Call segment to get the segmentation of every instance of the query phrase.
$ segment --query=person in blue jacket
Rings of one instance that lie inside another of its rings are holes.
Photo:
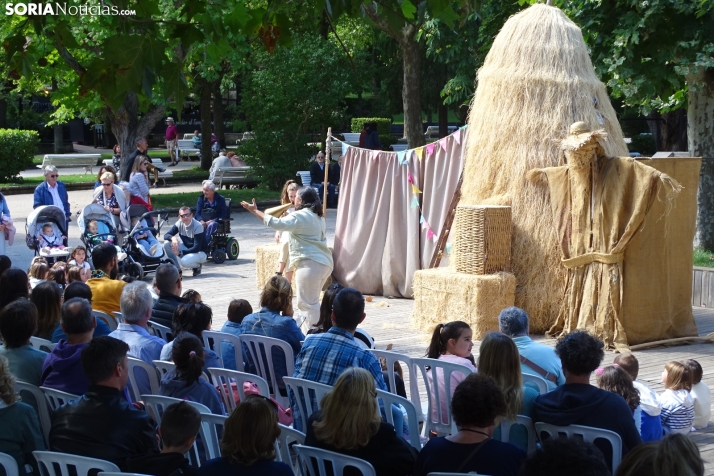
[[[66,218],[68,224],[71,220],[70,206],[69,204],[67,191],[65,185],[57,179],[59,175],[57,169],[54,165],[50,165],[45,168],[44,175],[46,180],[36,187],[34,193],[34,198],[33,209],[45,205],[55,205],[64,211]]]
[[[207,245],[211,243],[211,238],[219,226],[219,220],[221,220],[229,218],[225,198],[216,192],[216,185],[210,180],[204,180],[202,183],[203,194],[199,196],[196,207],[195,218],[202,226],[205,232],[205,241]]]

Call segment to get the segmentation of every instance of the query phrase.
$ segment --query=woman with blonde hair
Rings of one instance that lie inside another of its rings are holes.
[[[478,368],[478,373],[487,376],[492,377],[504,394],[506,405],[506,412],[504,416],[507,420],[515,421],[517,415],[532,416],[534,403],[540,392],[529,386],[524,386],[521,369],[520,358],[517,346],[511,338],[499,332],[492,332],[487,334],[481,343],[479,351]],[[527,434],[524,427],[516,426],[511,431],[510,442],[521,449],[527,449]],[[495,436],[500,438],[500,428],[496,428]]]
[[[99,204],[106,210],[112,214],[115,226],[119,227],[119,221],[118,217],[122,211],[127,209],[128,203],[124,192],[115,182],[115,174],[106,172],[100,176],[100,186],[95,189],[93,197],[93,202]]]
[[[0,452],[12,456],[16,461],[21,475],[30,474],[40,474],[33,456],[32,451],[45,450],[44,438],[40,428],[39,420],[36,412],[30,405],[20,402],[20,397],[14,391],[15,380],[10,371],[7,359],[0,354],[0,419],[3,423],[0,427]],[[31,473],[26,473],[25,464],[30,464],[33,468]]]
[[[277,417],[277,409],[274,403],[268,398],[258,395],[249,395],[238,406],[225,421],[223,435],[221,441],[221,457],[207,461],[200,466],[199,476],[211,476],[215,475],[230,476],[261,476],[265,475],[278,476],[293,476],[292,469],[286,463],[276,461],[275,442],[280,433]]]
[[[412,474],[417,454],[416,450],[397,435],[393,426],[382,421],[376,398],[376,386],[374,378],[368,371],[359,367],[350,367],[341,374],[331,391],[324,396],[321,402],[322,409],[308,418],[305,445],[324,449],[359,458],[369,462],[374,467],[377,476],[400,476]]]
[[[292,297],[292,290],[290,282],[282,276],[272,276],[265,285],[260,298],[261,309],[257,312],[245,316],[241,324],[241,335],[249,334],[266,336],[282,340],[288,343],[293,348],[293,360],[301,350],[301,343],[305,337],[293,318]],[[280,349],[274,348],[272,352],[275,373],[281,390],[285,389],[281,377],[288,376],[285,353]],[[246,372],[256,373],[255,365],[244,345],[243,352]]]
[[[278,261],[278,268],[277,275],[283,275],[284,271],[286,279],[291,283],[294,267],[290,266],[285,273],[285,268],[289,261],[289,248],[290,232],[286,231],[276,231],[275,236],[275,241],[281,245]],[[285,182],[281,195],[281,205],[291,204],[292,206],[281,215],[281,217],[287,216],[295,211],[294,202],[297,193],[298,185],[294,180],[289,180]]]
[[[131,195],[140,197],[144,202],[149,203],[150,185],[148,177],[147,168],[150,160],[144,155],[138,155],[134,161],[130,177],[129,188]]]

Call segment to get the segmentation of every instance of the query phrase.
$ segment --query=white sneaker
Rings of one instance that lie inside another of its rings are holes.
[[[158,244],[154,244],[150,249],[150,254],[153,256],[155,256],[159,246]]]

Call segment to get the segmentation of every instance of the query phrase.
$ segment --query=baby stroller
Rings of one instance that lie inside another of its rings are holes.
[[[94,219],[97,223],[97,237],[103,241],[111,240],[117,249],[118,255],[118,260],[120,263],[126,258],[126,254],[119,245],[121,242],[121,237],[114,225],[114,221],[110,212],[105,210],[103,206],[96,203],[91,203],[83,208],[78,217],[77,221],[80,232],[80,239],[87,249],[88,253],[87,259],[94,269],[94,265],[91,262],[91,251],[100,243],[91,243],[87,236],[87,224]]]
[[[48,252],[40,247],[39,237],[42,232],[43,226],[47,224],[52,225],[54,236],[59,237],[64,236],[68,236],[66,219],[64,211],[58,207],[53,205],[41,206],[33,210],[28,217],[26,223],[26,245],[35,252],[35,256],[41,256],[45,258],[51,266],[57,260],[62,261],[66,261],[69,255],[69,251],[65,249],[52,249]],[[66,245],[66,241],[63,245]]]
[[[225,199],[229,219],[225,219],[219,220],[219,225],[207,246],[207,256],[212,259],[214,263],[219,264],[224,263],[227,257],[230,260],[237,260],[239,253],[239,242],[233,237],[229,236],[231,230],[230,225],[231,203],[231,199]],[[210,213],[213,209],[207,208],[201,211],[204,219],[213,219]]]
[[[137,233],[152,232],[157,239],[167,214],[163,211],[150,211],[145,205],[135,204],[129,206],[127,210],[121,214],[121,222],[131,224],[132,219],[138,218],[136,225],[130,228],[127,238],[125,249],[128,258],[125,264],[125,272],[129,275],[138,279],[142,280],[146,274],[156,271],[159,265],[169,261],[166,259],[164,250],[160,243],[156,250],[156,254],[152,256],[149,249],[148,250],[133,237]],[[149,226],[147,222],[152,222],[152,216],[157,216],[157,228]]]

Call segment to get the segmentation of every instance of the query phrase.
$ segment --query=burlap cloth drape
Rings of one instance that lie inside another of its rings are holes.
[[[567,166],[536,169],[532,177],[545,177],[550,193],[551,208],[562,255],[562,264],[567,268],[567,279],[563,300],[558,317],[548,333],[566,333],[576,329],[586,329],[602,338],[606,344],[620,350],[627,349],[628,341],[621,316],[621,305],[623,297],[623,264],[625,252],[634,235],[638,232],[658,195],[670,202],[679,191],[679,185],[668,176],[631,158],[599,157],[594,178],[590,174],[586,180],[579,181],[578,172]]]

